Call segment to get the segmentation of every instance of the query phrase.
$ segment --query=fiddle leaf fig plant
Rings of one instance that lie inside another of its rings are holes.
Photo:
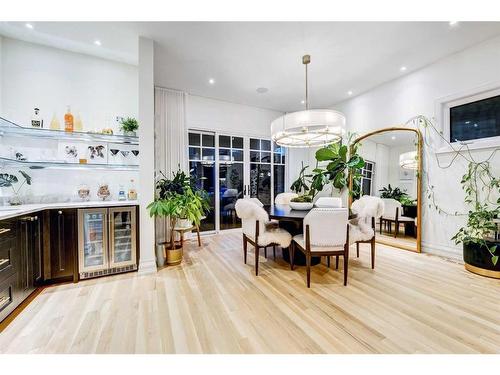
[[[302,161],[302,166],[297,179],[293,182],[290,188],[293,192],[300,195],[301,194],[307,194],[310,189],[307,183],[308,182],[306,178],[305,172],[306,170],[309,166],[304,166],[304,164]]]
[[[315,157],[317,161],[317,165],[313,172],[311,186],[311,191],[315,193],[323,190],[326,185],[330,184],[341,193],[348,185],[349,175],[352,176],[353,184],[353,189],[349,191],[349,195],[354,195],[359,194],[361,186],[360,183],[362,175],[360,173],[365,164],[364,160],[358,153],[358,144],[351,146],[353,135],[349,135],[347,144],[343,144],[337,143],[326,146],[316,151]],[[320,167],[318,162],[328,162],[325,167]]]

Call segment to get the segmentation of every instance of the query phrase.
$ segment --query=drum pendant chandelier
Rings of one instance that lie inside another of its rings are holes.
[[[302,62],[305,66],[305,100],[306,110],[288,113],[272,121],[271,126],[271,132],[273,141],[282,146],[295,148],[318,147],[337,142],[341,140],[345,132],[346,122],[345,116],[340,112],[328,109],[309,109],[308,86],[308,64],[311,62],[310,55],[303,55]]]
[[[399,164],[401,168],[414,170],[418,169],[418,166],[417,151],[411,151],[404,153],[400,154],[399,159]]]

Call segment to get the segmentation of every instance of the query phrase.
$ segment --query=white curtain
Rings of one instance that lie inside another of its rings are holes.
[[[182,92],[159,87],[155,87],[155,172],[157,179],[161,170],[169,179],[173,172],[177,171],[179,167],[184,170],[186,169],[186,158],[187,152],[186,145],[187,141],[186,122],[186,106],[187,94]],[[167,224],[167,220],[158,218],[156,220],[156,242],[166,241],[168,232]]]

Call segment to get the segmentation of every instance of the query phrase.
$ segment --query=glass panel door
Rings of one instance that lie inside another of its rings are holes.
[[[108,267],[107,248],[107,228],[106,223],[107,209],[79,209],[79,272],[86,272],[104,269]]]
[[[200,231],[214,231],[216,228],[216,217],[215,198],[216,186],[215,175],[216,171],[215,156],[215,133],[210,133],[190,131],[188,136],[189,140],[189,167],[191,176],[194,176],[196,187],[205,190],[208,194],[210,207],[210,211],[200,223]]]
[[[110,267],[118,267],[136,264],[136,220],[135,207],[128,207],[126,208],[109,208],[109,214],[110,220],[109,224],[110,228]]]
[[[221,230],[241,227],[241,220],[236,216],[235,205],[236,201],[244,196],[244,141],[243,137],[239,137],[223,135],[218,135],[218,171],[219,193],[219,226]]]
[[[250,138],[250,197],[258,198],[264,205],[270,205],[272,201],[271,186],[271,141],[264,139]]]

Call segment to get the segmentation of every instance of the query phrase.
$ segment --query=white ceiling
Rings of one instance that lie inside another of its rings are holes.
[[[391,147],[405,147],[414,146],[417,140],[416,135],[413,131],[404,131],[394,130],[370,136],[366,140],[385,145]]]
[[[453,26],[445,22],[186,22],[35,22],[33,30],[27,29],[24,22],[2,22],[0,26],[0,34],[25,40],[133,64],[137,64],[137,39],[140,34],[155,39],[155,83],[160,86],[177,89],[194,94],[239,103],[284,111],[298,110],[302,107],[300,103],[304,96],[304,70],[300,57],[307,53],[313,57],[309,68],[311,105],[315,108],[329,106],[349,98],[347,91],[352,91],[354,96],[383,83],[420,68],[444,57],[500,34],[500,22],[461,22]],[[256,93],[257,87],[265,87],[270,90],[264,94]],[[103,43],[100,47],[93,44],[97,38]],[[208,84],[209,78],[215,79],[215,85]],[[407,66],[405,73],[400,71],[401,66]]]

